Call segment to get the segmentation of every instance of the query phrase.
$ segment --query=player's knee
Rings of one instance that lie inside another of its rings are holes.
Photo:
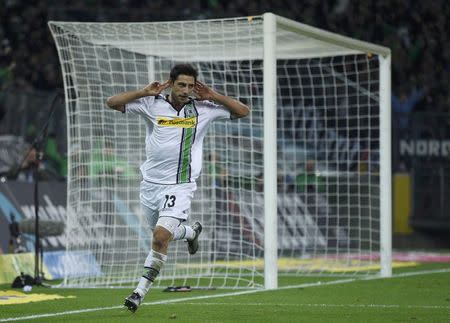
[[[162,252],[167,250],[170,240],[170,239],[161,238],[159,235],[154,235],[152,243],[152,247],[154,250]]]
[[[175,231],[177,229],[181,222],[181,220],[176,218],[170,217],[165,217],[160,217],[157,222],[156,225],[155,232],[157,227],[158,228],[158,232],[160,230],[164,231],[164,229],[170,233],[171,238]]]
[[[160,217],[157,222],[155,228],[153,232],[153,247],[158,250],[166,250],[170,241],[171,241],[175,230],[180,224],[181,222],[179,219],[170,217]]]
[[[161,228],[156,227],[153,234],[153,240],[155,241],[159,241],[157,242],[162,243],[166,241],[170,241],[171,235],[171,233]]]
[[[171,239],[172,235],[170,232],[165,229],[161,227],[156,226],[154,231],[153,234],[153,246],[157,248],[159,250],[163,249],[167,247]]]
[[[168,238],[167,235],[166,235],[155,232],[153,235],[153,240],[152,245],[153,249],[158,251],[162,251],[166,250],[169,245],[170,239],[170,235]]]

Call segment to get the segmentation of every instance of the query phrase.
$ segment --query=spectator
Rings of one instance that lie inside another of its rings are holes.
[[[14,70],[16,65],[12,57],[12,49],[10,45],[10,42],[8,38],[3,38],[1,41],[1,31],[0,34],[0,90],[6,90],[13,83],[14,77]]]
[[[20,253],[25,251],[24,247],[22,245],[21,233],[20,231],[19,224],[16,222],[15,217],[12,213],[10,216],[11,223],[9,225],[10,240],[9,245],[9,251],[13,250],[14,253]]]
[[[103,143],[99,143],[93,155],[93,162],[91,166],[90,173],[94,178],[103,178],[107,175],[114,175],[119,176],[124,179],[131,177],[137,176],[137,171],[130,166],[127,162],[119,157],[115,152],[113,142],[108,140]]]
[[[227,185],[227,172],[226,170],[220,162],[220,158],[217,154],[213,153],[211,153],[207,158],[207,162],[205,163],[206,169],[206,173],[204,174],[211,177],[211,185],[215,186],[216,187],[226,187]]]
[[[408,96],[405,92],[402,91],[399,97],[392,95],[392,107],[395,113],[401,133],[399,134],[405,136],[408,132],[409,124],[409,119],[410,115],[414,108],[420,100],[424,97],[425,93],[425,89],[414,89],[412,93]]]
[[[57,146],[56,135],[52,132],[47,139],[45,147],[45,151],[44,156],[46,164],[46,167],[50,167],[54,168],[60,178],[65,178],[67,175],[67,158],[61,155],[59,151]]]
[[[29,150],[25,158],[20,166],[19,165],[20,168],[16,178],[18,181],[29,182],[31,182],[30,183],[34,181],[34,175],[35,167],[38,167],[37,152],[35,148],[34,147],[30,149]]]
[[[15,216],[12,214],[10,214],[10,218],[11,222],[9,225],[9,229],[10,235],[13,239],[13,240],[17,239],[20,235],[20,231],[19,226],[15,219]]]
[[[306,161],[305,167],[305,171],[297,175],[296,180],[296,191],[300,193],[320,193],[325,192],[325,181],[321,176],[316,173],[315,161],[310,159]]]
[[[3,106],[3,101],[1,100],[1,96],[0,98],[0,122],[3,119],[6,114],[6,109],[4,105]]]

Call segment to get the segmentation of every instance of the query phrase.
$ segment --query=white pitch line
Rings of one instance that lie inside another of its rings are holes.
[[[446,269],[442,269],[426,270],[422,271],[408,272],[396,274],[388,278],[405,277],[421,275],[424,275],[438,273],[446,273],[450,272],[450,268],[444,268]]]
[[[238,303],[216,302],[196,303],[198,302],[183,302],[183,305],[216,306],[220,305],[221,306],[277,306],[300,307],[341,307],[364,308],[397,308],[414,309],[418,308],[427,309],[450,309],[450,306],[442,305],[411,305],[389,304],[336,304],[302,303],[297,304],[275,303]]]
[[[427,271],[410,272],[398,274],[391,277],[381,277],[377,276],[365,278],[353,278],[322,282],[300,284],[298,285],[281,287],[277,289],[267,290],[250,290],[235,292],[212,295],[208,295],[191,297],[142,303],[141,306],[156,305],[168,304],[186,302],[196,300],[218,298],[251,294],[281,290],[311,287],[333,285],[349,283],[357,281],[384,279],[421,275],[425,275],[439,273],[445,273],[450,272],[450,268],[448,269],[426,270]],[[109,307],[101,307],[88,309],[67,311],[54,313],[41,314],[17,317],[12,317],[4,319],[0,319],[0,322],[6,322],[24,320],[30,320],[47,317],[52,317],[92,312],[108,310],[120,309],[124,306],[111,306]],[[323,305],[324,304],[318,304],[314,306]],[[342,305],[336,304],[338,306]],[[347,306],[349,305],[341,304]]]
[[[23,320],[31,320],[40,318],[51,317],[61,316],[74,314],[78,314],[92,312],[106,310],[119,309],[124,307],[122,306],[114,306],[110,307],[96,308],[80,310],[75,310],[62,312],[43,314],[32,315],[28,316],[16,317],[1,319],[0,322],[18,321]]]

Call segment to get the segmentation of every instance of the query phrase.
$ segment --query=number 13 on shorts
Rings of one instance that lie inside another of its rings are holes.
[[[163,209],[173,207],[175,206],[176,196],[174,195],[165,195],[165,202],[163,208]]]
[[[159,200],[160,209],[159,210],[159,216],[168,216],[185,220],[188,218],[189,212],[191,205],[191,201],[196,187],[195,183],[185,183],[187,184],[172,185],[163,190]]]

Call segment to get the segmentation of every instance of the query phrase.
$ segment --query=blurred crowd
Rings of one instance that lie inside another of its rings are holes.
[[[174,0],[4,0],[0,6],[0,94],[19,92],[54,91],[63,87],[60,67],[54,43],[47,25],[48,20],[81,21],[163,21],[220,18],[254,15],[270,12],[307,24],[351,37],[389,47],[392,51],[392,101],[394,129],[399,129],[400,137],[409,132],[408,123],[412,112],[422,110],[440,112],[450,112],[449,80],[450,58],[450,44],[448,37],[450,14],[450,2],[446,0],[427,1],[401,0],[354,1],[346,0],[263,0],[259,1],[241,0],[192,0],[187,2]],[[57,158],[57,169],[61,168],[60,174],[64,176],[61,158]],[[0,118],[6,113],[0,96]]]
[[[188,2],[172,0],[26,0],[4,0],[0,10],[0,75],[1,89],[14,88],[24,90],[50,90],[63,87],[56,50],[47,25],[47,20],[96,21],[150,21],[200,19],[255,15],[269,11],[314,26],[352,37],[386,46],[392,49],[392,59],[393,95],[397,100],[394,108],[398,108],[402,112],[411,110],[411,103],[405,108],[402,103],[415,96],[413,108],[421,101],[420,108],[449,111],[449,94],[450,44],[448,38],[450,11],[450,2],[446,0],[425,1],[399,0],[358,1],[342,0],[264,0],[260,1],[238,0],[223,1],[215,0],[192,0]],[[418,100],[416,95],[419,91],[422,94]]]

